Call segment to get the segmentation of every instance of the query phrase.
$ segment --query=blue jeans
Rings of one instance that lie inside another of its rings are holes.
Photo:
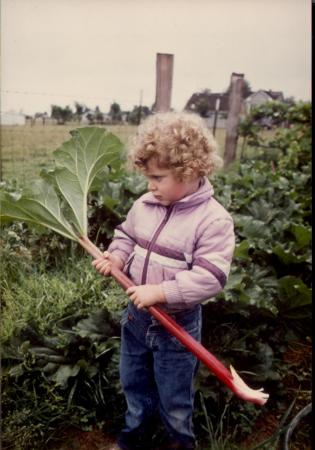
[[[144,443],[147,425],[157,409],[159,409],[160,415],[169,436],[170,448],[195,449],[195,439],[192,424],[194,396],[193,381],[197,368],[197,358],[191,353],[156,320],[148,312],[139,310],[130,302],[122,317],[120,373],[121,382],[127,403],[127,411],[125,417],[125,427],[122,431],[118,443],[123,450],[129,450],[149,448]],[[201,306],[199,305],[190,310],[179,312],[171,315],[183,328],[199,342],[201,338]]]

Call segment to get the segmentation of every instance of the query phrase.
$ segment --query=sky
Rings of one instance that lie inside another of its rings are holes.
[[[51,104],[74,107],[74,102],[78,101],[93,109],[98,105],[103,112],[108,112],[111,104],[115,101],[119,103],[122,110],[130,110],[139,103],[151,107],[155,100],[156,76],[156,53],[170,53],[174,55],[172,106],[175,110],[182,110],[192,94],[207,89],[213,92],[224,92],[229,85],[232,72],[243,73],[254,92],[260,89],[282,91],[284,96],[306,101],[311,99],[311,0],[1,0],[1,112],[12,110],[30,114],[47,111],[50,115]]]

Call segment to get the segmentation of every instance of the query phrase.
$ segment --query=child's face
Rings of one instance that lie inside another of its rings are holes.
[[[191,194],[197,190],[199,186],[199,178],[192,181],[180,181],[175,177],[170,169],[160,168],[154,159],[148,161],[145,175],[148,181],[148,189],[161,204],[167,206],[174,202],[179,200],[188,195]]]

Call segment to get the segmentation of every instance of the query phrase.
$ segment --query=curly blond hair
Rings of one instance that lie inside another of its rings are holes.
[[[136,135],[131,143],[129,153],[129,162],[133,168],[145,174],[147,169],[148,160],[155,159],[159,167],[171,169],[175,177],[180,180],[189,180],[212,174],[215,169],[222,167],[222,160],[217,151],[217,144],[201,117],[195,114],[183,112],[179,113],[173,112],[167,112],[163,113],[157,113],[148,117],[139,127]]]

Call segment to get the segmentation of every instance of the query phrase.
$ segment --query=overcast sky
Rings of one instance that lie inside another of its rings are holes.
[[[50,113],[50,104],[74,106],[74,101],[82,102],[93,109],[97,105],[106,113],[111,103],[117,101],[123,110],[129,110],[139,103],[142,90],[142,103],[151,107],[155,99],[156,71],[156,53],[174,53],[174,65],[172,107],[180,111],[194,91],[209,89],[213,92],[222,92],[229,86],[231,72],[243,73],[254,90],[263,89],[282,90],[285,97],[294,96],[296,100],[311,100],[311,0],[1,0],[1,111],[16,110],[29,114],[46,111]]]

